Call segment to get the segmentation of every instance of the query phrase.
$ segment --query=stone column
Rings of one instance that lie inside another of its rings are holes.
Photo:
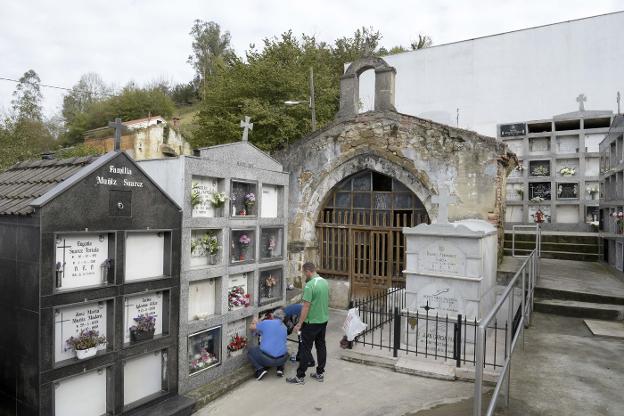
[[[355,74],[342,75],[340,82],[340,107],[336,118],[350,118],[355,116],[358,114],[359,98],[359,77]]]
[[[395,104],[395,83],[396,69],[393,67],[382,67],[375,69],[375,98],[374,107],[375,111],[396,111]]]

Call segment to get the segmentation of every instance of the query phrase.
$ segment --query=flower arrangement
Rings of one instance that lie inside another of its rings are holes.
[[[244,249],[245,249],[250,245],[251,241],[250,237],[246,234],[244,234],[240,236],[239,240],[239,244],[243,250]]]
[[[520,199],[523,199],[524,197],[524,190],[522,189],[516,189],[516,193],[519,195]]]
[[[268,274],[270,275],[266,278],[264,283],[266,287],[270,288],[274,287],[277,283],[277,279],[271,274]]]
[[[156,317],[148,314],[144,314],[134,318],[135,324],[129,328],[132,341],[140,341],[153,338],[155,330]]]
[[[231,312],[234,308],[243,307],[249,307],[251,304],[251,297],[249,293],[245,293],[245,288],[241,285],[237,286],[234,286],[228,290],[228,308]]]
[[[230,341],[228,345],[227,344],[227,349],[230,353],[244,349],[247,345],[247,338],[243,336],[239,336],[238,333],[230,338]]]
[[[220,249],[219,241],[216,235],[207,233],[201,238],[201,243],[205,250],[211,255],[216,255]]]
[[[255,206],[256,201],[256,197],[254,193],[250,192],[251,193],[247,193],[244,197],[244,203],[245,207],[249,210]]]
[[[562,176],[574,176],[576,172],[576,169],[574,168],[568,167],[564,167],[560,169],[559,172]]]
[[[191,204],[193,208],[202,203],[203,201],[199,191],[199,184],[195,182],[193,184],[192,182],[191,193]]]
[[[228,198],[227,195],[223,192],[214,192],[216,193],[212,193],[210,200],[211,205],[215,208],[218,208],[223,207]]]
[[[277,242],[275,238],[274,237],[270,237],[267,244],[267,249],[269,257],[271,257],[273,252],[277,246]]]
[[[612,217],[616,219],[616,224],[618,228],[617,233],[621,235],[624,231],[624,212],[620,211],[616,211],[611,214]]]
[[[210,352],[203,348],[200,354],[195,354],[193,358],[190,363],[191,373],[211,366],[219,361],[215,354]]]
[[[535,197],[529,200],[531,201],[529,202],[538,203],[544,202],[544,198],[540,197]]]
[[[541,165],[534,167],[531,171],[531,175],[534,176],[548,176],[550,175],[550,171],[548,167],[543,165]]]
[[[95,355],[97,351],[97,347],[107,343],[106,337],[100,336],[98,331],[82,329],[77,337],[71,336],[66,342],[67,346],[75,351],[79,359],[87,358],[87,357]]]
[[[593,198],[593,195],[598,193],[599,191],[599,187],[594,185],[593,186],[589,185],[586,188],[586,192],[592,196]]]

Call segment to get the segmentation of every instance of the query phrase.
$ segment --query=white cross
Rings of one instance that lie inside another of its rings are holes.
[[[437,204],[438,206],[438,224],[448,224],[448,205],[456,203],[456,197],[450,195],[447,187],[442,185],[438,185],[439,191],[437,197],[435,194],[432,198],[432,203]]]
[[[245,115],[245,119],[240,121],[240,127],[243,128],[243,132],[242,141],[247,142],[248,140],[248,134],[249,130],[253,130],[253,123],[250,123],[250,117]]]
[[[579,104],[579,111],[585,111],[584,104],[585,100],[586,102],[587,100],[586,96],[582,93],[576,98],[576,100]]]

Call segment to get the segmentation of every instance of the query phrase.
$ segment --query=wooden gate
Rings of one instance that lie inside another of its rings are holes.
[[[352,299],[360,298],[391,287],[404,287],[405,282],[402,272],[405,267],[404,261],[405,239],[402,233],[402,227],[410,227],[429,220],[423,205],[413,193],[399,182],[387,176],[371,171],[363,171],[344,180],[335,187],[326,199],[317,224],[317,237],[319,244],[319,272],[328,277],[348,279],[350,283],[350,294]]]

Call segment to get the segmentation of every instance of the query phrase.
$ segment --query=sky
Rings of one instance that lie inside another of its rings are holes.
[[[193,70],[186,60],[191,53],[191,39],[189,32],[195,19],[214,21],[230,32],[234,49],[241,55],[252,44],[260,45],[264,38],[278,35],[290,29],[295,33],[315,34],[319,40],[331,42],[337,38],[351,35],[359,26],[373,27],[384,35],[381,44],[388,47],[400,44],[406,46],[421,33],[429,35],[437,45],[520,29],[623,10],[624,1],[620,0],[444,0],[387,0],[383,2],[368,0],[321,0],[309,1],[275,0],[248,1],[236,0],[221,1],[179,0],[88,0],[5,0],[0,15],[0,77],[18,79],[26,70],[33,69],[39,74],[42,83],[71,88],[84,73],[97,72],[107,83],[119,88],[131,81],[141,85],[157,80],[166,80],[172,83],[188,82],[193,76]],[[45,114],[50,117],[60,113],[64,91],[43,87]],[[9,111],[15,83],[0,80],[0,112]]]

